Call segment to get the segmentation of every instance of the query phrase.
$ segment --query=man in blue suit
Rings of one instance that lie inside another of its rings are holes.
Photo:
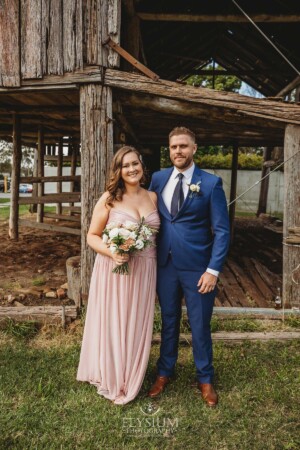
[[[158,278],[157,289],[162,313],[162,336],[160,354],[157,364],[157,378],[148,395],[153,398],[161,394],[173,374],[178,355],[179,330],[181,315],[181,299],[184,294],[192,334],[193,352],[199,388],[203,399],[210,406],[215,406],[219,400],[212,383],[214,371],[212,363],[212,345],[210,325],[218,275],[221,270],[228,250],[230,238],[227,206],[221,179],[198,168],[193,161],[197,146],[194,133],[185,127],[176,127],[169,135],[170,158],[174,167],[153,174],[149,190],[156,192],[158,197],[158,207],[161,219],[161,226],[158,238]]]

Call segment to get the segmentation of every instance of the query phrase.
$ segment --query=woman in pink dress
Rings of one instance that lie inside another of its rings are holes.
[[[111,222],[124,223],[128,221],[139,223],[143,217],[147,225],[159,229],[159,217],[156,206],[157,202],[156,194],[143,189],[141,185],[145,180],[144,169],[139,152],[132,147],[126,146],[118,150],[113,159],[111,168],[110,179],[107,189],[96,204],[87,238],[87,242],[97,253],[92,275],[77,380],[89,382],[97,387],[98,393],[116,404],[126,404],[136,397],[141,387],[147,367],[151,345],[156,289],[156,253],[155,246],[149,247],[130,256],[112,253],[101,238],[104,228]],[[116,265],[120,265],[127,261],[129,265],[129,275],[117,274],[112,272]]]

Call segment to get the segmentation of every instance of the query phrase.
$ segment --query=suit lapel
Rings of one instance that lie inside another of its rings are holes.
[[[162,210],[161,213],[164,213],[169,219],[171,216],[171,215],[166,206],[162,196],[162,192],[166,185],[173,171],[173,167],[172,167],[162,171],[162,180],[159,187],[158,194],[160,198],[160,202],[162,206]]]
[[[162,180],[159,187],[159,193],[161,194],[167,183],[173,171],[173,167],[166,169],[161,172],[163,176],[162,175]]]
[[[182,206],[175,217],[175,219],[176,219],[182,215],[191,201],[190,191],[188,191],[187,195],[184,202]],[[201,171],[195,164],[195,167],[190,184],[197,184],[197,182],[201,181]]]

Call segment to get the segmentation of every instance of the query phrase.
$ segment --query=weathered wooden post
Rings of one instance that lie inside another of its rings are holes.
[[[70,174],[71,176],[75,176],[76,175],[77,157],[77,153],[78,147],[76,143],[75,145],[72,139],[70,143],[71,153],[71,163]],[[71,181],[70,186],[70,192],[74,192],[75,182],[73,181]],[[70,208],[69,215],[72,216],[73,214],[71,207],[75,206],[74,205],[74,202],[69,204]]]
[[[87,84],[80,87],[80,111],[81,133],[81,293],[83,302],[87,302],[91,274],[95,257],[94,251],[87,246],[86,238],[94,207],[104,189],[108,170],[113,154],[112,95],[111,88],[96,84]],[[119,57],[112,49],[108,49],[102,45],[108,36],[119,43],[120,34],[121,0],[111,1],[106,3],[107,12],[104,7],[95,14],[91,5],[89,4],[86,12],[87,24],[87,40],[86,44],[87,54],[87,63],[108,67],[119,67]]]
[[[63,140],[64,139],[60,138],[58,143],[58,147],[57,166],[57,176],[62,176],[63,174]],[[57,181],[56,191],[59,194],[63,193],[62,192],[62,181]],[[57,203],[56,206],[56,214],[61,215],[62,213],[62,203]]]
[[[299,175],[300,161],[300,127],[293,125],[287,125],[285,132],[284,151],[284,157],[286,161],[284,172],[284,212],[283,235],[284,242],[283,251],[283,301],[285,306],[300,307],[300,179]]]
[[[37,165],[38,177],[43,177],[44,175],[44,150],[45,152],[44,143],[44,132],[42,126],[40,126],[38,132],[38,163]],[[40,203],[39,203],[37,207],[37,220],[38,224],[43,222],[44,214],[44,204]],[[40,182],[38,184],[38,197],[42,197],[44,194],[44,183]]]
[[[81,230],[82,234],[81,255],[81,278],[82,298],[84,302],[88,293],[90,278],[95,256],[94,251],[87,246],[86,238],[90,223],[94,206],[105,188],[105,183],[109,165],[113,155],[112,122],[112,98],[111,89],[94,84],[90,84],[81,87],[80,94],[81,140],[82,138],[81,155]]]
[[[232,164],[231,171],[231,179],[230,198],[230,202],[234,202],[229,206],[230,233],[231,235],[231,242],[233,242],[234,234],[234,220],[235,216],[236,202],[232,201],[236,198],[237,186],[238,161],[239,148],[236,142],[233,146]]]
[[[37,177],[38,175],[38,150],[36,147],[34,150],[34,154],[33,173],[33,177]],[[33,183],[33,190],[32,195],[33,197],[37,197],[38,189],[37,183]],[[29,211],[32,213],[37,213],[37,204],[31,204],[29,207]]]
[[[21,159],[22,155],[21,142],[21,122],[20,117],[16,114],[14,114],[13,119],[13,154],[12,165],[11,188],[11,202],[9,224],[9,238],[17,240],[19,234],[18,232],[19,208],[18,202],[19,198],[19,187],[20,179]]]
[[[256,215],[258,216],[262,213],[266,213],[267,209],[267,203],[269,184],[269,177],[265,178],[264,178],[270,171],[270,166],[266,163],[271,160],[272,147],[265,147],[264,150],[264,162],[262,170],[261,178],[263,179],[261,182],[259,199],[259,203],[257,213]]]

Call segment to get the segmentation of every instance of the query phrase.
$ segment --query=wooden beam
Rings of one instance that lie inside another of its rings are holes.
[[[63,214],[48,213],[44,213],[44,217],[50,218],[62,221],[71,221],[80,223],[81,220],[79,216],[71,216]]]
[[[58,105],[60,106],[54,105],[8,105],[10,104],[4,105],[2,104],[0,107],[0,113],[1,115],[17,113],[20,115],[24,115],[28,114],[33,115],[40,115],[46,113],[57,113],[61,115],[79,113],[79,109],[77,105]]]
[[[232,332],[220,331],[212,333],[212,339],[214,342],[217,341],[234,343],[238,343],[246,341],[256,341],[260,342],[265,341],[280,341],[295,340],[299,340],[300,336],[300,331],[283,331],[261,332]],[[192,345],[192,334],[179,334],[179,343]],[[152,340],[152,344],[161,342],[161,334],[154,334]]]
[[[212,122],[215,128],[215,121],[220,121],[220,127],[223,123],[227,128],[229,123],[233,124],[238,122],[239,125],[246,124],[249,132],[252,131],[249,126],[253,125],[256,129],[258,124],[257,118],[253,117],[253,118],[238,116],[229,110],[212,106],[207,106],[200,104],[195,104],[182,100],[177,100],[169,98],[147,95],[138,95],[134,93],[127,94],[118,93],[118,97],[122,105],[130,106],[136,108],[155,111],[166,114],[194,118],[201,120],[205,117],[205,122]],[[269,121],[265,124],[267,128],[270,127],[278,130],[278,123]]]
[[[46,86],[43,84],[45,83],[39,84],[34,83],[38,80],[21,80],[20,87],[10,88],[9,89],[5,87],[0,87],[0,93],[8,93],[13,94],[22,92],[23,93],[29,93],[33,92],[48,93],[53,94],[54,91],[61,91],[62,93],[70,91],[78,91],[79,89],[78,84],[71,84],[66,82],[54,84],[48,82]],[[60,80],[61,76],[54,75],[49,75],[52,77],[56,76]],[[37,81],[42,81],[42,79]]]
[[[63,206],[63,211],[72,211],[79,215],[81,214],[81,206],[71,207],[67,206]]]
[[[260,74],[258,75],[269,77],[271,73],[267,72],[267,68],[263,70],[263,69],[258,68],[256,69],[232,69],[220,70],[218,69],[213,72],[213,70],[205,69],[201,69],[197,70],[193,69],[190,74],[190,75],[213,76],[213,73],[216,77],[217,75],[226,76],[231,76],[233,75],[238,77],[241,76],[254,76]],[[275,72],[283,76],[288,76],[289,72],[285,70],[285,72],[279,69]],[[178,59],[182,59],[180,58],[178,57]]]
[[[299,178],[300,156],[299,150],[300,148],[300,126],[287,125],[285,134],[284,151],[285,160],[288,160],[285,165],[284,182],[284,211],[283,234],[283,293],[282,295],[285,306],[300,308],[300,246],[287,241],[289,234],[289,228],[300,227],[300,187]]]
[[[107,45],[114,50],[127,61],[134,67],[140,71],[145,75],[155,81],[159,80],[159,76],[152,71],[147,67],[141,63],[129,53],[124,49],[117,44],[110,38],[108,38],[104,43],[104,45]]]
[[[45,155],[44,161],[51,162],[57,162],[58,158],[58,155],[47,155],[46,157]],[[63,156],[63,162],[72,162],[72,156]]]
[[[28,196],[30,197],[21,197],[18,201],[19,205],[24,204],[41,204],[41,205],[61,202],[62,203],[76,202],[80,202],[80,193],[63,193],[59,194],[46,194],[40,197]]]
[[[69,175],[65,175],[63,176],[46,176],[40,177],[36,176],[32,177],[31,176],[25,177],[21,177],[20,179],[20,183],[29,183],[33,184],[37,183],[56,182],[68,182],[73,181],[80,182],[81,176],[79,175],[73,176]]]
[[[113,69],[107,69],[103,77],[99,66],[89,66],[82,70],[60,76],[52,75],[45,76],[42,80],[27,80],[22,82],[23,86],[46,86],[53,85],[54,90],[58,85],[67,84],[74,80],[78,83],[99,83],[103,82],[105,86],[135,92],[166,98],[170,98],[176,100],[184,100],[191,103],[222,107],[236,112],[240,115],[257,117],[262,120],[267,120],[285,123],[300,125],[300,106],[293,103],[280,102],[272,100],[256,98],[251,97],[229,92],[215,91],[211,89],[182,85],[177,83],[161,79],[157,82],[137,73],[131,73],[120,71]],[[0,92],[7,93],[11,90],[0,88]],[[22,92],[22,86],[17,92]]]
[[[22,156],[21,143],[21,121],[19,115],[13,114],[13,150],[12,165],[11,188],[11,202],[9,224],[9,235],[10,239],[18,240],[19,234],[18,226],[19,212],[18,200],[19,198],[19,186],[20,180],[21,160]]]
[[[224,318],[240,319],[243,318],[247,319],[249,318],[258,319],[277,320],[281,320],[285,317],[300,317],[300,311],[293,310],[289,309],[281,310],[277,310],[270,308],[244,307],[220,307],[213,307],[213,315]],[[186,306],[182,306],[182,310],[186,312]]]
[[[106,69],[104,84],[127,91],[137,92],[141,94],[148,94],[155,102],[162,103],[168,101],[176,101],[181,104],[181,111],[183,106],[187,107],[186,112],[191,108],[203,108],[205,115],[203,121],[203,127],[205,127],[207,107],[214,108],[216,115],[212,118],[215,122],[218,114],[224,113],[220,123],[232,123],[231,116],[235,123],[243,123],[247,126],[254,123],[257,131],[253,129],[249,134],[244,130],[243,141],[238,137],[241,145],[248,142],[255,143],[259,142],[259,145],[282,145],[283,130],[286,123],[292,123],[300,125],[300,105],[263,99],[257,99],[233,93],[217,92],[209,89],[186,86],[163,80],[155,82],[141,75]],[[231,129],[227,126],[222,133],[219,131],[210,142],[219,143],[222,138],[224,143],[232,140],[236,131]],[[141,134],[143,143],[150,143],[145,129]],[[159,130],[156,129],[154,134],[149,133],[149,139],[159,137]],[[98,82],[102,78],[98,67],[95,71],[98,75]],[[63,136],[63,128],[60,133],[56,132],[52,136]],[[274,131],[270,132],[272,127]]]
[[[64,233],[76,235],[81,235],[81,233],[80,229],[73,228],[54,225],[55,224],[43,223],[39,223],[24,219],[19,219],[19,224],[25,227],[27,227],[44,230]]]
[[[249,21],[246,17],[242,15],[230,14],[225,15],[221,14],[210,15],[206,14],[198,15],[200,14],[180,14],[152,13],[148,13],[138,12],[137,14],[140,19],[145,21],[186,22],[213,23],[213,22],[232,23],[248,23]],[[265,14],[252,14],[251,18],[254,22],[259,23],[265,22],[270,23],[300,23],[300,14],[293,14],[285,15],[281,14],[277,15]]]
[[[277,97],[284,97],[288,94],[294,89],[298,87],[300,84],[300,76],[298,76],[286,86],[282,89],[280,90],[276,96]]]
[[[53,306],[48,305],[44,306],[25,306],[21,307],[17,306],[4,306],[0,307],[0,322],[6,321],[8,319],[12,319],[16,321],[26,321],[30,320],[45,323],[43,322],[52,323],[61,323],[62,319],[62,306]],[[65,306],[65,316],[68,322],[77,317],[77,306]]]

